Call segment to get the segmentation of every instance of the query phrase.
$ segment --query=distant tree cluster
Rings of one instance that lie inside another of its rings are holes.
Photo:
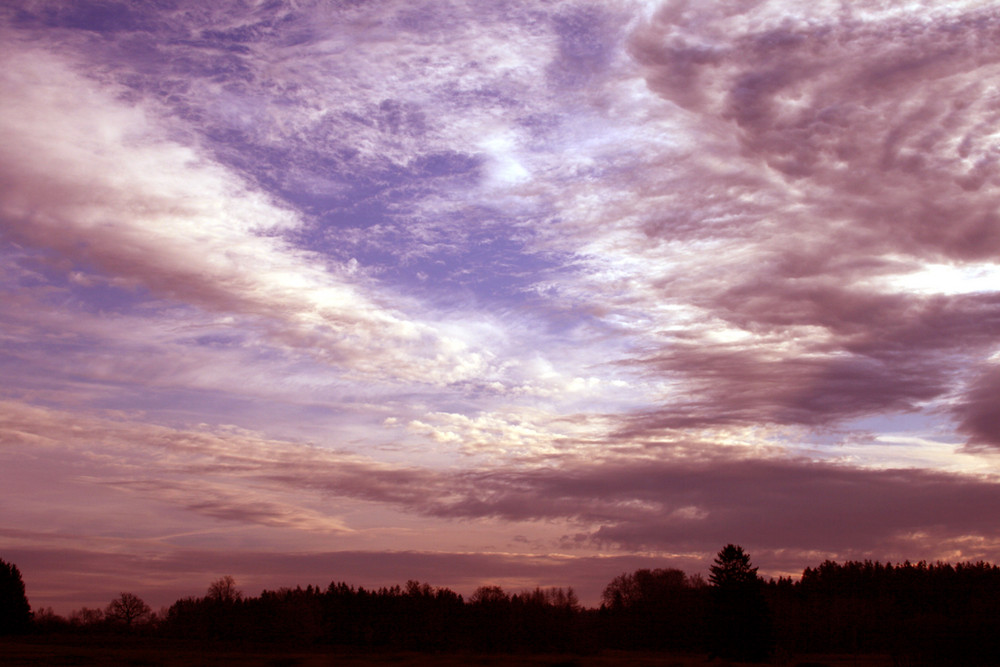
[[[181,599],[169,608],[162,631],[170,636],[208,640],[231,640],[251,637],[258,641],[306,644],[323,643],[341,646],[442,651],[456,648],[481,651],[568,650],[577,638],[571,632],[580,607],[572,590],[542,589],[511,595],[497,587],[481,587],[468,600],[446,588],[437,588],[411,580],[406,585],[370,590],[334,581],[325,590],[311,586],[262,592],[259,597],[245,598],[239,594],[218,596],[214,584],[206,597]]]
[[[675,569],[641,569],[615,577],[604,590],[600,609],[583,609],[572,589],[542,588],[511,594],[497,586],[481,586],[467,599],[450,590],[418,582],[371,590],[334,581],[325,589],[312,586],[263,591],[257,598],[243,595],[229,575],[212,582],[204,596],[180,599],[158,616],[135,594],[122,592],[103,609],[80,609],[65,620],[46,610],[32,615],[18,568],[0,559],[0,635],[34,631],[144,634],[175,639],[396,650],[506,652],[592,652],[604,649],[703,652],[729,660],[764,661],[777,649],[785,653],[879,653],[892,655],[898,664],[957,665],[1000,664],[1000,567],[988,564],[829,562],[805,570],[800,581],[785,578],[763,582],[743,548],[727,544],[712,562],[708,581]]]
[[[614,578],[603,591],[599,615],[604,645],[619,649],[645,649],[700,650],[705,642],[704,620],[707,607],[706,582],[699,576],[690,577],[678,569],[640,569],[630,574],[626,573]]]
[[[815,568],[805,568],[801,580],[780,579],[766,583],[765,595],[773,612],[776,633],[790,650],[855,653],[887,653],[900,657],[901,661],[937,665],[1000,664],[1000,567],[982,562],[957,564],[917,562],[893,565],[869,561],[851,561],[840,564],[828,561]]]

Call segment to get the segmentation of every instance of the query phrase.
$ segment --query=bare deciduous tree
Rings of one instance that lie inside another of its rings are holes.
[[[103,621],[105,615],[103,609],[95,608],[82,607],[72,612],[69,618],[70,624],[81,626],[86,626],[97,625]]]
[[[213,600],[230,603],[238,601],[242,599],[242,592],[237,589],[235,580],[231,575],[227,575],[211,583],[207,592],[207,597]]]
[[[118,620],[130,627],[137,621],[147,617],[151,614],[151,608],[141,598],[131,593],[123,592],[109,604],[105,613],[107,618]]]

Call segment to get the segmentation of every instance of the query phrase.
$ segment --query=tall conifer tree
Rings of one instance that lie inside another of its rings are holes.
[[[0,559],[0,635],[19,634],[27,631],[31,624],[32,616],[21,574],[17,566]]]
[[[712,601],[707,632],[710,653],[724,658],[751,661],[761,661],[767,658],[773,646],[773,636],[769,610],[761,589],[761,582],[756,568],[751,565],[750,558],[740,546],[729,544],[720,551],[710,569],[710,582],[712,586]]]

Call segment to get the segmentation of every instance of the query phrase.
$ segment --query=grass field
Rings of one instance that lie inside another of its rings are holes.
[[[609,667],[623,665],[642,667],[734,667],[741,664],[722,660],[709,660],[706,656],[631,652],[606,652],[586,656],[542,654],[522,655],[439,654],[397,652],[348,652],[335,650],[309,649],[297,650],[227,646],[205,646],[197,644],[132,638],[103,642],[92,639],[30,637],[0,640],[0,663],[3,667],[66,666],[196,667],[237,665],[251,667],[359,667],[373,665],[400,667],[436,666],[445,667],[473,666],[498,667],[517,665],[536,667]],[[890,667],[892,661],[882,656],[799,656],[774,660],[770,664],[791,667]]]

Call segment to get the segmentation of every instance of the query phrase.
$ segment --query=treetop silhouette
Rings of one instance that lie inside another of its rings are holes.
[[[137,622],[149,616],[153,610],[139,597],[129,592],[123,592],[107,606],[106,618],[117,620],[123,623],[130,628]]]
[[[725,587],[755,583],[759,581],[757,573],[758,568],[751,566],[750,557],[741,546],[729,544],[719,552],[710,568],[709,582],[713,585],[719,587]]]
[[[712,603],[708,619],[707,638],[711,654],[730,659],[758,662],[767,658],[773,647],[773,636],[769,609],[762,592],[762,583],[750,561],[750,557],[740,546],[729,544],[719,552],[710,569],[710,581],[712,585]]]
[[[28,630],[32,620],[32,613],[26,596],[25,589],[21,574],[17,566],[0,559],[0,636],[10,634],[19,634]]]
[[[511,594],[497,586],[483,586],[467,599],[450,590],[412,580],[401,586],[366,589],[334,581],[327,587],[283,588],[253,596],[240,594],[232,577],[223,577],[209,585],[206,597],[180,598],[162,615],[142,615],[148,607],[134,595],[122,593],[106,610],[82,608],[66,620],[43,608],[32,616],[18,569],[0,560],[0,633],[11,633],[10,610],[15,609],[24,632],[90,634],[110,640],[126,633],[169,640],[236,641],[303,647],[344,647],[430,651],[523,652],[592,652],[605,649],[685,651],[706,650],[716,657],[742,661],[764,661],[777,649],[783,654],[847,653],[891,655],[896,664],[1000,665],[1000,567],[987,563],[931,563],[827,562],[805,569],[799,582],[787,577],[763,583],[743,548],[730,544],[720,550],[711,566],[711,584],[672,568],[642,569],[616,577],[607,585],[601,609],[582,608],[571,589],[537,589]]]
[[[236,586],[235,579],[230,575],[226,575],[211,583],[207,591],[207,597],[212,600],[223,603],[234,603],[243,599],[243,593]]]

